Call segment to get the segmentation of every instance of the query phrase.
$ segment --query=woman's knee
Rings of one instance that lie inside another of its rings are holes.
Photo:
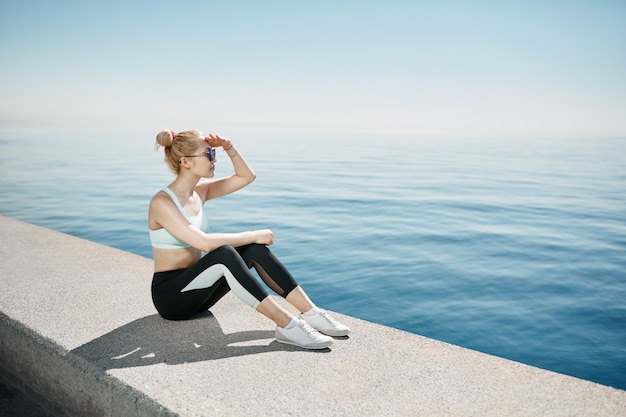
[[[237,251],[245,261],[249,265],[251,260],[257,260],[262,259],[269,252],[269,248],[265,245],[254,243],[256,244],[250,244],[240,248],[237,248]]]
[[[223,264],[227,269],[232,270],[235,274],[240,274],[249,269],[249,267],[243,258],[234,247],[227,245],[216,248],[210,254],[211,257],[210,262],[214,264]]]
[[[225,245],[217,248],[211,251],[211,255],[215,257],[221,261],[226,261],[239,260],[242,258],[239,254],[235,249],[235,248],[229,245]]]
[[[265,254],[269,252],[270,252],[270,250],[266,245],[260,244],[254,244],[250,246],[250,251],[255,254]]]

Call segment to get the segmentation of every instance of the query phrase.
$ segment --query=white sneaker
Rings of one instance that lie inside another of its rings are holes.
[[[331,346],[333,342],[332,338],[321,334],[310,326],[303,320],[299,320],[299,324],[290,329],[285,329],[278,326],[276,328],[275,335],[277,342],[293,345],[307,349],[323,349]]]
[[[325,310],[319,310],[316,314],[310,315],[301,314],[300,318],[305,321],[316,330],[324,334],[331,336],[346,336],[352,331],[348,327],[340,323],[329,315]]]

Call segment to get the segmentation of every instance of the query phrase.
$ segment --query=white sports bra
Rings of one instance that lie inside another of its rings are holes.
[[[180,240],[174,236],[164,228],[153,230],[149,230],[151,245],[156,248],[163,249],[177,249],[191,247],[188,244]],[[194,190],[194,194],[200,204],[200,212],[196,215],[189,215],[183,208],[175,194],[167,186],[162,190],[169,195],[185,218],[189,221],[190,224],[194,225],[204,232],[208,232],[208,217],[204,215],[202,207],[202,201],[199,195]]]

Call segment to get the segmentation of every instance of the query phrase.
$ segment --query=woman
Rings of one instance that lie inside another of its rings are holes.
[[[276,323],[276,341],[310,349],[324,349],[332,344],[332,336],[344,336],[351,332],[349,328],[333,319],[325,311],[318,309],[282,264],[267,247],[274,243],[274,234],[268,229],[233,233],[208,232],[209,219],[203,211],[203,205],[206,201],[232,193],[251,183],[257,176],[229,139],[215,135],[203,136],[199,131],[185,131],[180,133],[164,130],[157,135],[156,148],[163,147],[167,164],[176,177],[174,181],[154,196],[150,203],[148,220],[154,260],[154,273],[152,285],[152,296],[155,307],[162,317],[172,320],[184,319],[210,308],[230,290],[243,301]],[[215,150],[221,146],[232,163],[234,174],[223,178],[201,181],[202,178],[213,178],[216,160]],[[253,266],[264,283],[301,312],[299,318],[294,317],[274,300],[250,271]],[[219,225],[220,216],[212,213],[211,222]]]

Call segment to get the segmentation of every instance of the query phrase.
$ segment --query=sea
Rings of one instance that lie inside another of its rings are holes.
[[[589,137],[565,138],[528,138],[426,135],[385,132],[353,132],[267,128],[233,128],[215,132],[231,138],[257,173],[257,180],[240,192],[206,203],[204,211],[211,218],[211,231],[226,232],[271,228],[277,236],[272,249],[320,307],[463,347],[626,390],[626,139]],[[0,214],[152,258],[146,222],[149,199],[174,178],[153,145],[157,130],[61,129],[0,129]],[[216,176],[230,175],[233,170],[227,157],[219,149]]]

